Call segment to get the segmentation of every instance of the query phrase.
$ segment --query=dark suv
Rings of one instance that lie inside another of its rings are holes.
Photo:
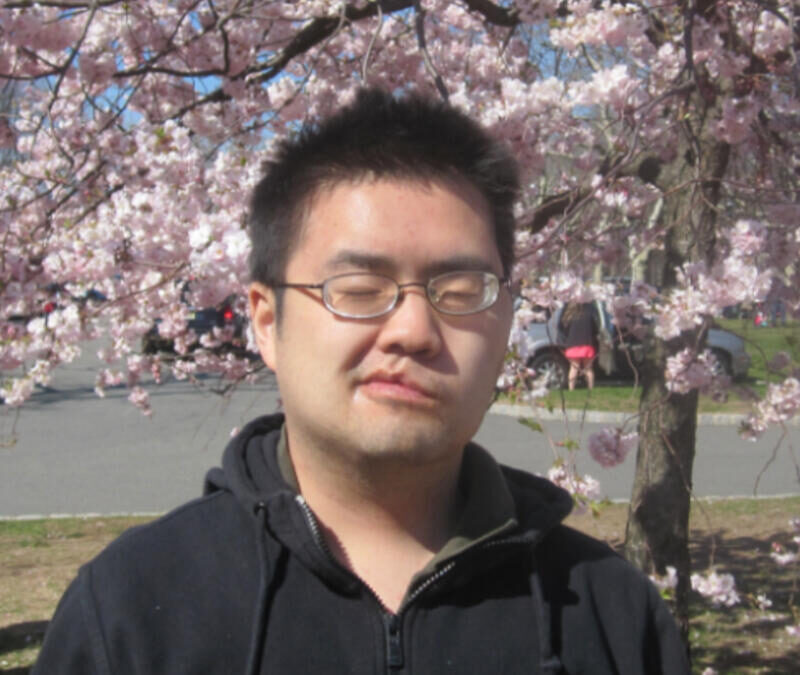
[[[219,352],[233,352],[245,355],[247,341],[245,333],[246,319],[236,312],[238,296],[233,294],[214,307],[195,308],[188,304],[189,288],[186,284],[181,293],[182,301],[189,306],[189,318],[186,328],[196,336],[197,340],[189,346],[192,350],[202,346],[199,340],[203,335],[211,333],[215,328],[224,329],[230,329],[231,337],[213,350]],[[161,319],[156,319],[154,324],[142,339],[142,352],[146,354],[154,354],[160,352],[174,353],[174,339],[161,336],[158,329]]]

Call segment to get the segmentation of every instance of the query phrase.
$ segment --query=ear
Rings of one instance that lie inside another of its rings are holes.
[[[276,369],[276,356],[277,322],[275,295],[272,289],[259,282],[254,282],[250,285],[248,294],[249,308],[253,332],[256,342],[265,365],[272,370]]]

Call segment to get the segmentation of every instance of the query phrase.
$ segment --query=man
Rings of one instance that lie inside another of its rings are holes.
[[[652,583],[603,545],[559,524],[571,508],[570,496],[546,481],[499,465],[471,440],[490,402],[505,351],[512,315],[510,287],[516,169],[511,157],[470,120],[446,106],[419,98],[399,100],[375,90],[360,93],[354,104],[281,146],[252,197],[251,319],[262,357],[277,378],[285,413],[256,419],[226,448],[222,468],[208,473],[206,495],[151,524],[128,532],[80,572],[56,612],[34,673],[501,673],[688,673],[677,630]]]

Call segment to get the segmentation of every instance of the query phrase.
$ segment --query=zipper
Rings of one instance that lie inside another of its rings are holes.
[[[388,670],[401,669],[404,662],[402,640],[400,627],[401,619],[399,614],[396,615],[389,612],[384,612],[383,617],[385,635],[386,651],[386,664]]]
[[[305,517],[307,523],[313,539],[316,544],[320,549],[328,558],[332,563],[339,565],[329,548],[325,540],[322,536],[318,522],[313,512],[302,495],[298,494],[295,499]]]
[[[401,627],[401,612],[408,603],[404,603],[395,615],[387,609],[376,592],[365,582],[359,578],[360,583],[368,592],[378,606],[382,620],[384,632],[387,670],[393,670],[402,668],[404,663]],[[294,498],[305,518],[314,542],[320,550],[332,564],[342,567],[335,558],[321,533],[318,521],[310,507],[302,495],[299,494]],[[431,584],[425,584],[426,587]]]
[[[428,589],[453,570],[462,553],[451,560],[439,570],[428,577],[410,593],[395,613],[387,609],[376,592],[360,578],[357,579],[373,598],[380,609],[384,630],[387,671],[402,669],[405,662],[401,628],[403,615],[410,605]],[[335,558],[321,533],[317,518],[302,495],[298,494],[295,499],[305,518],[314,541],[324,555],[334,564],[342,567]],[[525,542],[525,538],[517,537],[484,542],[469,550],[469,553],[485,548],[501,545],[515,544]]]

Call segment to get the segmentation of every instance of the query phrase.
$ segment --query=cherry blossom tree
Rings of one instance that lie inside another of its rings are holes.
[[[0,3],[0,78],[15,96],[0,112],[0,148],[10,160],[0,167],[0,363],[5,404],[17,407],[90,340],[105,336],[109,345],[98,353],[97,390],[127,382],[132,403],[150,412],[142,378],[216,372],[232,383],[257,374],[257,366],[241,355],[219,349],[231,336],[223,330],[204,336],[198,349],[187,326],[188,304],[202,308],[243,293],[248,247],[245,225],[248,193],[275,138],[347,101],[361,84],[429,91],[476,116],[513,147],[525,173],[518,236],[521,303],[515,319],[505,384],[525,377],[530,349],[525,329],[538,310],[573,300],[604,299],[622,335],[634,335],[644,343],[644,359],[636,364],[642,393],[638,421],[637,471],[626,541],[626,555],[654,576],[675,568],[677,613],[685,631],[690,577],[687,543],[698,391],[724,396],[732,386],[704,345],[707,331],[724,306],[780,299],[795,316],[800,309],[798,173],[800,169],[800,10],[793,0],[684,0],[611,2],[606,0],[355,0],[351,2],[235,0],[125,0],[9,1]],[[744,431],[753,436],[794,416],[800,407],[799,365],[785,358],[763,400],[756,402]],[[591,439],[590,452],[603,464],[618,462],[637,441],[632,429],[615,429]],[[156,318],[160,336],[174,340],[176,357],[141,353],[141,339]],[[623,275],[640,263],[647,273],[623,295],[597,279],[596,269]],[[56,309],[43,317],[39,309],[53,283],[66,290]],[[80,301],[91,288],[106,296],[102,304]],[[570,465],[558,466],[566,484],[579,484]]]

